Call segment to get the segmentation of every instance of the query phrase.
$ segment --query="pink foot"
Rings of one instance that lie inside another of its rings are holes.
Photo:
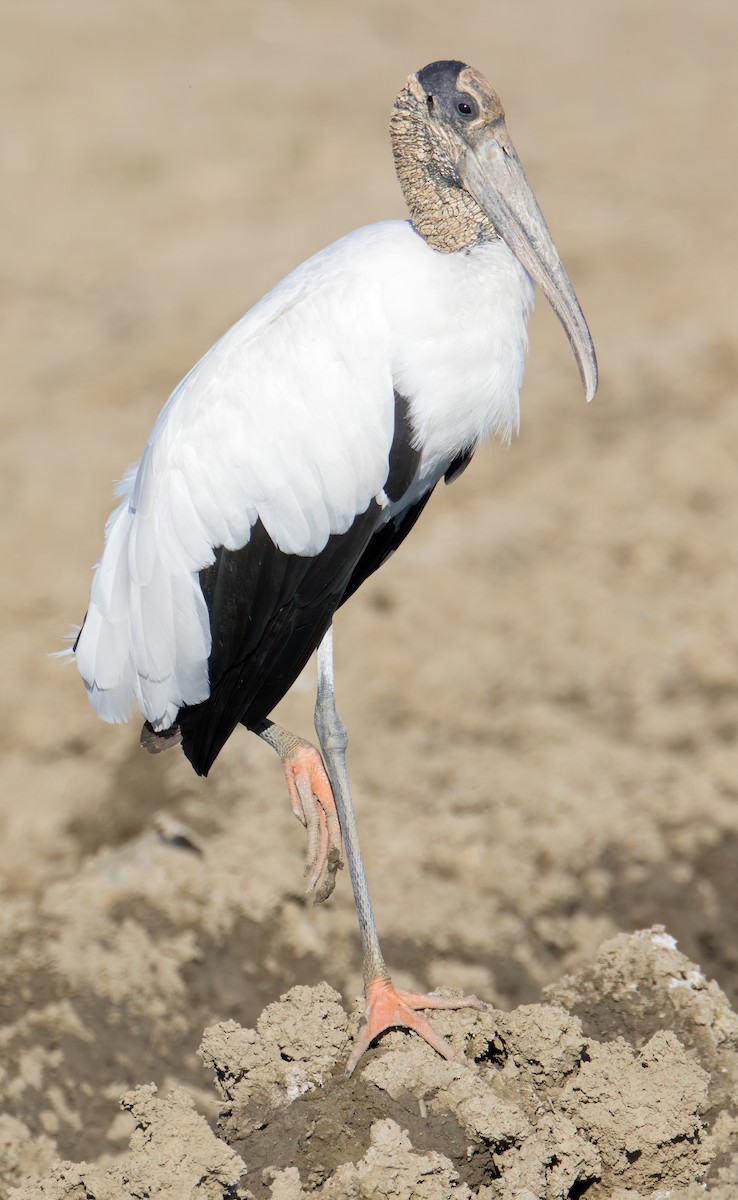
[[[474,996],[451,998],[444,997],[434,994],[422,995],[397,991],[388,977],[382,977],[372,981],[366,988],[366,1004],[364,1016],[346,1067],[346,1074],[351,1075],[360,1058],[378,1036],[387,1030],[395,1028],[415,1032],[443,1057],[449,1060],[455,1059],[456,1055],[449,1043],[435,1031],[430,1023],[417,1010],[434,1008],[447,1010],[482,1006]]]
[[[333,794],[320,754],[315,747],[305,741],[293,754],[282,760],[293,813],[307,830],[307,841],[305,875],[309,877],[307,891],[315,891],[314,903],[319,903],[327,899],[334,889],[337,870],[342,867],[341,854],[341,832]]]

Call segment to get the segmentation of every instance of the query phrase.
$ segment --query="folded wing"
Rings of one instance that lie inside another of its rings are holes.
[[[236,637],[254,638],[253,626],[240,635],[234,629],[213,645],[213,630],[229,627],[214,621],[209,608],[242,597],[241,624],[249,625],[248,596],[271,594],[275,612],[260,611],[256,621],[277,623],[290,592],[303,597],[305,609],[313,612],[322,587],[330,586],[339,604],[342,587],[382,519],[382,490],[387,479],[395,425],[395,406],[390,367],[389,336],[370,272],[358,277],[339,244],[300,267],[237,324],[204,357],[177,388],[160,415],[139,464],[131,470],[120,488],[124,500],[108,521],[104,551],[94,577],[88,614],[74,650],[94,708],[108,721],[127,721],[136,705],[156,731],[171,726],[182,707],[199,705],[211,695],[211,680],[223,679]],[[319,571],[301,593],[295,559],[307,564],[328,548],[335,575],[329,585]],[[280,582],[275,576],[280,558],[292,564]],[[267,546],[277,552],[268,565],[263,554]]]

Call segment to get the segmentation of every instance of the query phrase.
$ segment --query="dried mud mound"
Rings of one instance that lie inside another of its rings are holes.
[[[488,1008],[435,1015],[436,1024],[455,1046],[459,1061],[444,1063],[415,1038],[392,1033],[361,1062],[353,1078],[345,1080],[343,1066],[359,1014],[348,1018],[338,996],[327,984],[295,988],[264,1010],[253,1030],[228,1020],[206,1030],[199,1054],[213,1073],[221,1103],[216,1132],[197,1111],[190,1095],[181,1087],[160,1098],[151,1084],[127,1093],[120,1102],[136,1121],[129,1152],[110,1165],[56,1164],[44,1178],[10,1191],[11,1200],[119,1200],[131,1197],[239,1197],[257,1200],[363,1200],[386,1196],[402,1200],[548,1200],[588,1198],[693,1200],[706,1194],[728,1200],[738,1195],[738,1020],[721,989],[680,953],[671,937],[658,927],[606,942],[592,965],[547,990],[544,1003],[522,1006],[509,1013]],[[22,1129],[19,1122],[0,1131],[6,1155],[22,1155]]]

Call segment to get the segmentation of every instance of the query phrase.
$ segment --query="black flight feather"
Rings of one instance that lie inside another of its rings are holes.
[[[444,481],[447,486],[455,481],[467,468],[474,454],[476,446],[459,453],[451,463],[444,474]]]
[[[383,563],[406,536],[425,505],[430,492],[417,503],[387,522],[378,501],[372,501],[364,513],[358,515],[346,533],[331,535],[321,553],[311,557],[284,553],[277,549],[259,520],[252,529],[249,542],[238,552],[217,548],[214,563],[200,572],[201,588],[209,611],[212,643],[209,661],[210,695],[203,703],[181,708],[177,718],[184,751],[198,774],[206,774],[238,722],[252,728],[262,722],[290,688],[325,633],[338,607]],[[391,501],[405,494],[417,471],[420,454],[414,447],[408,400],[395,392],[395,427],[384,491]]]

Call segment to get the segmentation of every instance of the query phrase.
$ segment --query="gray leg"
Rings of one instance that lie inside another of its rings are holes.
[[[356,907],[363,948],[363,968],[365,988],[375,979],[389,977],[377,936],[374,916],[369,896],[355,819],[345,758],[348,739],[345,726],[336,712],[333,657],[333,638],[331,625],[318,648],[318,682],[315,712],[315,725],[325,765],[332,788],[339,818]]]
[[[336,711],[334,681],[332,627],[329,628],[318,649],[318,687],[315,714],[315,725],[338,812],[356,907],[363,948],[363,968],[366,1003],[364,1017],[347,1063],[346,1074],[350,1075],[374,1039],[389,1029],[413,1030],[445,1058],[454,1058],[454,1050],[435,1030],[419,1010],[430,1008],[444,1009],[478,1006],[475,997],[447,997],[398,992],[392,983],[380,949],[359,844],[345,760],[347,737],[345,728]]]
[[[283,762],[292,756],[297,751],[310,745],[306,741],[285,728],[269,720],[265,720],[258,726],[253,728],[252,732],[256,733],[259,737],[277,752]]]

